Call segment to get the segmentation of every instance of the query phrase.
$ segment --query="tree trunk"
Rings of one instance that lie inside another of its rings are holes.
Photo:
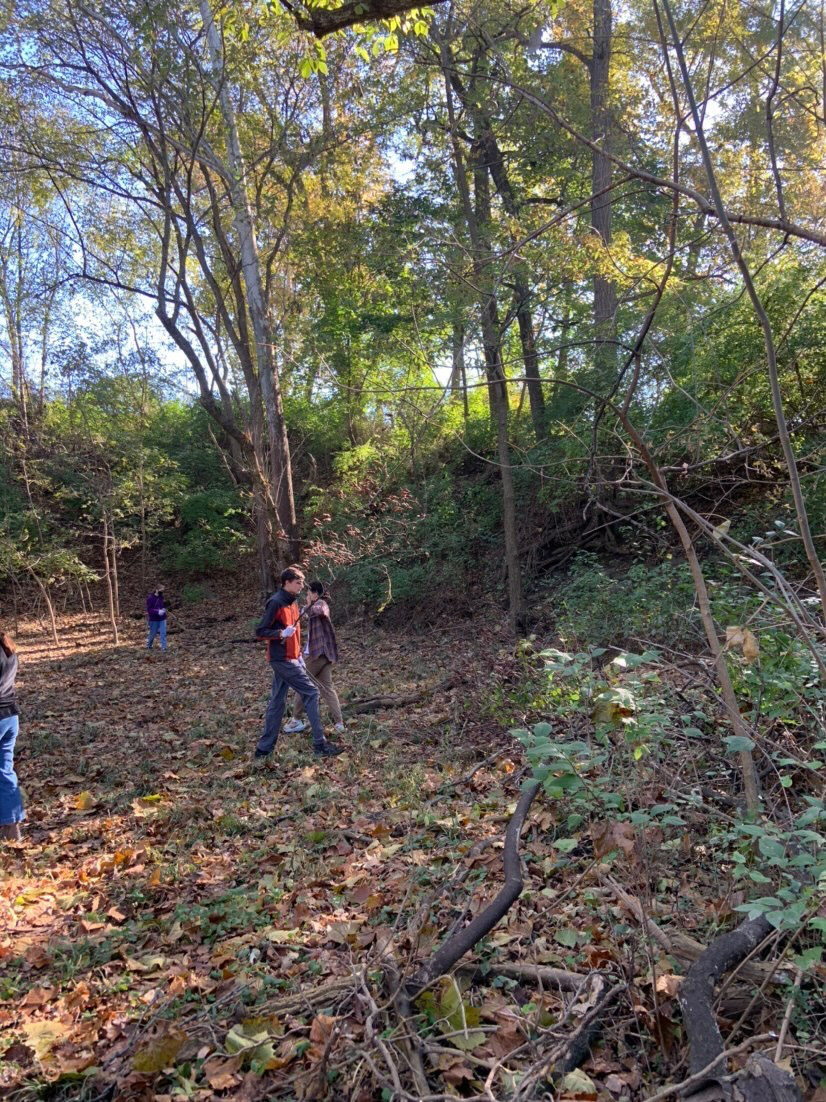
[[[543,438],[545,430],[545,404],[537,354],[533,318],[530,304],[531,290],[526,265],[517,257],[515,261],[514,280],[516,311],[532,421],[537,441]],[[480,138],[483,145],[486,166],[505,210],[512,218],[519,219],[520,205],[513,190],[503,157],[489,120],[483,116],[477,116],[476,120],[481,129]]]
[[[612,198],[606,189],[610,187],[612,176],[612,165],[607,155],[611,150],[611,114],[608,101],[612,39],[612,11],[611,0],[593,0],[593,53],[590,65],[591,136],[594,141],[599,143],[603,152],[594,151],[592,155],[592,176],[591,227],[605,246],[610,246],[612,238]],[[594,357],[596,390],[612,383],[616,364],[616,325],[617,295],[613,280],[598,272],[593,279],[593,308],[595,353]]]
[[[443,40],[440,49],[440,59],[445,85],[453,159],[454,173],[473,253],[474,286],[478,295],[492,421],[496,428],[497,452],[502,487],[503,523],[505,546],[505,562],[508,578],[509,623],[512,631],[517,632],[522,612],[521,570],[518,551],[513,470],[508,438],[509,405],[507,387],[501,355],[500,330],[491,249],[486,235],[490,219],[490,192],[487,167],[482,149],[477,142],[471,150],[474,187],[474,197],[472,201],[463,158],[456,129],[452,85],[453,61],[448,44]]]
[[[141,552],[140,564],[141,578],[141,591],[146,593],[147,585],[146,537],[146,506],[144,492],[142,453],[141,453],[141,468],[139,472],[140,516],[140,530]]]
[[[526,382],[534,431],[537,441],[543,438],[545,430],[545,405],[536,346],[533,319],[530,303],[531,292],[527,282],[522,273],[517,273],[515,277],[515,292],[517,303],[516,311],[519,328]]]
[[[275,580],[276,572],[272,557],[272,551],[269,526],[267,522],[267,512],[263,501],[258,501],[254,509],[256,528],[256,546],[259,570],[259,580],[262,596],[267,597],[277,588]],[[253,494],[254,503],[260,495],[260,490],[254,487]]]
[[[34,580],[45,602],[49,616],[53,641],[55,646],[59,646],[56,619],[53,605],[47,587],[33,570],[29,569],[29,573]]]
[[[114,525],[114,521],[110,520],[110,527],[109,552],[111,559],[111,575],[115,614],[116,618],[120,618],[119,595],[119,582],[117,566],[117,551]]]
[[[109,539],[108,518],[104,516],[102,528],[104,573],[107,588],[108,606],[110,622],[115,645],[119,645],[119,640],[111,572],[111,566],[109,554]]]
[[[465,339],[465,326],[463,318],[454,317],[452,325],[452,361],[451,372],[448,387],[453,397],[461,396],[463,403],[464,418],[467,422],[469,414],[466,373],[464,353]]]
[[[471,213],[474,243],[474,281],[481,294],[480,308],[486,372],[490,383],[489,391],[496,428],[497,450],[502,488],[505,557],[508,579],[508,606],[511,631],[517,633],[522,613],[522,587],[517,535],[513,463],[509,445],[509,398],[501,351],[501,332],[496,295],[493,284],[493,256],[488,234],[491,218],[489,176],[483,147],[479,144],[471,153],[473,160],[474,206]]]
[[[227,132],[227,144],[231,173],[229,187],[235,229],[240,247],[243,276],[255,344],[256,360],[267,422],[271,482],[280,528],[276,535],[282,557],[296,560],[300,553],[292,477],[290,451],[277,366],[274,353],[274,340],[261,272],[253,210],[245,187],[246,169],[241,147],[234,107],[223,66],[222,42],[207,0],[201,0],[200,9],[205,27],[217,84],[222,115]]]

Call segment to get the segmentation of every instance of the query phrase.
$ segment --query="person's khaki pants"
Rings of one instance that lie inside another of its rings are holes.
[[[321,696],[324,701],[335,724],[343,723],[342,713],[340,703],[332,682],[332,674],[333,664],[324,656],[316,658],[308,656],[305,660],[306,669],[311,678],[318,685]],[[303,698],[297,696],[293,711],[294,718],[300,718],[304,712]]]

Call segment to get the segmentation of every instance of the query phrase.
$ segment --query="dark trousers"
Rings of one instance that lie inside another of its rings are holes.
[[[264,731],[257,746],[258,755],[268,754],[273,750],[279,734],[289,688],[295,690],[301,697],[311,726],[314,747],[319,748],[324,745],[325,739],[319,712],[319,689],[308,675],[303,667],[290,661],[272,661],[273,681],[271,694],[266,713]]]

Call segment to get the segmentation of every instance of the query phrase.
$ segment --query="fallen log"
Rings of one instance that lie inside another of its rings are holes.
[[[461,966],[460,971],[471,975],[474,980],[489,980],[490,976],[500,976],[547,988],[575,992],[580,991],[591,979],[595,973],[578,973],[543,965],[524,964],[516,962],[492,962],[488,971],[483,974],[476,965]]]
[[[455,686],[458,680],[457,676],[451,676],[434,686],[429,686],[412,693],[393,696],[382,696],[346,703],[342,710],[345,717],[376,711],[401,707],[418,702],[426,697],[431,696],[447,691]]]
[[[640,900],[630,894],[611,877],[606,875],[602,878],[626,908],[638,921],[656,943],[670,955],[684,961],[696,961],[708,950],[705,945],[685,933],[661,927],[646,915]],[[737,971],[742,978],[759,985],[768,979],[776,978],[779,983],[790,977],[788,970],[778,966],[776,962],[748,961]]]

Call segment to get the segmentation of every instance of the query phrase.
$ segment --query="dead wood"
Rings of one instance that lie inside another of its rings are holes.
[[[735,1091],[743,1096],[746,1102],[800,1102],[801,1096],[793,1077],[770,1060],[764,1053],[754,1053],[749,1058],[744,1068],[734,1079]]]
[[[519,844],[522,829],[530,807],[540,788],[540,782],[534,781],[525,786],[506,830],[503,855],[504,885],[493,901],[466,926],[448,938],[406,986],[409,997],[413,997],[434,980],[444,974],[478,943],[504,916],[522,892],[523,885]]]
[[[668,954],[684,961],[696,961],[708,950],[704,944],[682,932],[664,929],[646,915],[640,901],[629,893],[611,877],[606,875],[602,879],[611,889],[624,906],[640,923],[652,939]],[[776,962],[748,961],[738,969],[739,976],[759,985],[774,977],[782,980],[783,974]]]
[[[608,989],[597,1001],[595,1005],[586,1015],[572,1035],[566,1039],[563,1052],[555,1059],[552,1071],[553,1079],[557,1080],[575,1069],[589,1056],[591,1046],[602,1031],[604,1013],[619,997],[626,989],[626,985],[621,983]]]
[[[714,1070],[696,1083],[695,1090],[700,1091],[713,1086],[719,1087],[724,1097],[732,1097],[732,1088],[724,1079],[726,1072],[724,1042],[713,1011],[714,988],[720,978],[756,949],[759,944],[774,930],[764,916],[742,922],[736,929],[717,937],[689,970],[679,990],[678,997],[689,1045],[689,1071],[693,1078],[710,1067]],[[748,1102],[795,1102],[800,1096],[792,1078],[764,1057],[755,1062],[754,1056],[737,1080],[738,1093]]]
[[[438,694],[449,690],[457,683],[458,677],[451,676],[434,686],[429,686],[412,693],[393,696],[383,696],[371,698],[360,701],[354,701],[344,705],[343,712],[345,716],[349,716],[387,709],[392,709],[416,703],[426,697]]]
[[[483,975],[475,965],[461,966],[460,971],[471,974],[476,979],[483,979],[492,975],[500,976],[548,988],[574,992],[578,992],[596,973],[578,973],[547,966],[509,962],[495,963],[491,964],[488,972]]]

